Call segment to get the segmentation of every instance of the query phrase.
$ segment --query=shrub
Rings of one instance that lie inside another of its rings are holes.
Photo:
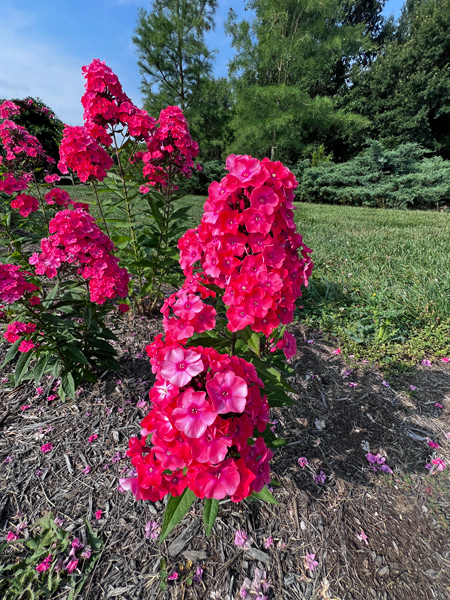
[[[136,474],[120,481],[121,490],[131,490],[138,499],[155,501],[170,494],[161,534],[162,541],[183,517],[196,497],[204,499],[204,519],[208,536],[218,512],[219,501],[228,495],[234,503],[251,496],[277,503],[266,486],[270,483],[271,447],[283,444],[269,428],[271,406],[285,406],[294,402],[285,392],[295,392],[281,376],[290,372],[279,352],[289,359],[296,354],[295,337],[284,330],[293,318],[294,302],[301,294],[301,284],[306,285],[312,269],[310,250],[304,245],[293,221],[293,200],[296,181],[291,172],[280,163],[233,155],[227,158],[228,174],[222,180],[211,184],[200,225],[184,234],[179,241],[180,263],[186,278],[183,287],[168,298],[162,308],[165,337],[160,335],[146,348],[157,380],[150,392],[152,409],[142,422],[141,439],[131,438],[128,452]]]
[[[450,161],[446,161],[439,157],[426,157],[428,152],[415,143],[404,144],[393,150],[385,150],[379,142],[371,142],[369,147],[360,155],[345,163],[337,164],[330,162],[321,162],[318,166],[304,169],[302,174],[300,190],[296,197],[301,201],[403,209],[410,208],[436,208],[436,203],[450,200]]]

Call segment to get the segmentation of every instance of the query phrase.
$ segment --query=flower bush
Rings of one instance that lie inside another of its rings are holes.
[[[179,241],[180,261],[185,277],[184,285],[166,300],[161,310],[165,335],[160,335],[146,348],[156,380],[150,392],[151,410],[141,423],[141,437],[130,439],[128,452],[135,472],[120,482],[120,490],[131,490],[137,499],[156,501],[170,494],[160,540],[164,539],[186,513],[195,498],[205,499],[204,516],[207,535],[211,531],[218,509],[218,501],[228,496],[234,503],[253,497],[277,503],[269,490],[271,449],[284,443],[270,430],[270,407],[293,404],[286,392],[295,392],[283,378],[290,371],[280,353],[289,359],[296,354],[295,338],[285,328],[293,319],[295,303],[312,270],[311,250],[304,245],[293,220],[293,193],[297,183],[291,172],[280,163],[234,155],[227,158],[228,176],[211,184],[200,225],[186,232]]]

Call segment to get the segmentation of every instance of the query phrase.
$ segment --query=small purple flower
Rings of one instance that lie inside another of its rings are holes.
[[[412,391],[416,391],[417,389],[417,387],[413,385],[409,385],[409,389]]]
[[[196,583],[200,583],[202,580],[203,570],[201,567],[197,567],[196,572],[193,577],[193,581]]]
[[[306,457],[301,457],[298,459],[298,463],[302,468],[308,465],[308,461]]]
[[[236,546],[246,549],[250,548],[252,541],[251,536],[249,539],[249,537],[245,530],[237,530],[235,536],[234,542]]]
[[[436,402],[434,406],[439,409],[443,409],[443,405],[439,404],[441,403]]]
[[[320,471],[320,473],[314,476],[314,480],[316,484],[322,483],[321,484],[325,483],[326,479],[326,476],[324,472],[322,471]]]
[[[388,382],[384,381],[383,380],[382,385],[385,386],[387,388],[391,387],[390,386],[390,384]]]
[[[430,361],[431,360],[426,359],[424,360],[422,360],[422,365],[429,367],[433,366],[432,365]]]
[[[312,572],[313,572],[316,567],[317,567],[319,563],[315,559],[315,554],[307,554],[305,558],[306,567]]]
[[[8,456],[4,459],[4,463],[8,464],[12,462],[13,460],[12,456]]]
[[[139,400],[136,405],[138,408],[142,408],[145,409],[147,405],[147,403],[146,401],[142,399],[143,400]]]
[[[159,533],[160,526],[159,525],[156,521],[149,521],[145,526],[145,538],[147,539],[152,538],[150,539],[155,539],[158,537]]]
[[[89,474],[91,470],[91,468],[88,464],[82,472],[84,474]]]
[[[357,386],[358,384],[354,382],[349,382],[348,386],[352,388],[358,387]]]
[[[269,536],[265,541],[264,545],[265,549],[267,549],[271,546],[273,546],[273,540],[272,536]]]
[[[313,344],[314,342],[314,341],[312,338],[311,340],[307,340],[308,345],[309,344]]]
[[[367,536],[363,530],[362,529],[360,534],[356,536],[360,541],[364,541],[366,545],[369,545]]]

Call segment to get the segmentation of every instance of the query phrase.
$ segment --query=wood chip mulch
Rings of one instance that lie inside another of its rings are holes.
[[[190,512],[161,546],[145,536],[145,524],[152,519],[162,525],[164,503],[136,502],[131,494],[118,492],[118,478],[125,476],[131,463],[124,457],[130,436],[139,435],[139,423],[147,411],[136,404],[146,399],[154,378],[144,348],[162,328],[160,320],[128,316],[117,325],[121,372],[103,374],[95,385],[86,386],[75,401],[46,400],[44,395],[36,397],[35,386],[27,382],[16,390],[0,387],[0,539],[5,537],[18,510],[22,510],[31,524],[49,510],[66,520],[66,527],[83,536],[83,517],[90,521],[106,542],[102,557],[79,597],[85,600],[120,599],[237,599],[245,577],[253,578],[255,568],[265,571],[270,582],[269,599],[442,600],[450,599],[450,491],[449,470],[428,472],[425,467],[434,451],[427,445],[427,437],[441,444],[436,456],[450,462],[450,441],[444,434],[450,431],[450,366],[439,361],[383,384],[385,377],[370,363],[347,364],[331,350],[337,348],[337,341],[296,324],[290,329],[297,337],[299,351],[293,361],[295,374],[290,383],[299,393],[294,407],[273,410],[276,433],[288,443],[276,451],[272,464],[274,494],[281,505],[221,502],[219,516],[209,540],[203,532],[201,503],[194,504]],[[366,458],[367,451],[384,456],[394,475],[372,471]],[[165,557],[168,574],[178,572],[178,580],[169,582],[167,591],[160,591],[160,558]],[[244,529],[254,541],[246,551],[233,544],[237,529]],[[187,586],[185,581],[199,566],[203,569],[203,581]],[[319,566],[312,572],[306,569],[305,556],[314,553]],[[49,441],[54,447],[50,453],[42,454],[40,447]],[[325,483],[314,483],[314,476],[323,471]],[[306,457],[310,465],[300,468],[297,458]],[[363,530],[369,544],[357,538]],[[4,356],[8,345],[1,345],[0,356]],[[94,518],[98,510],[103,511],[100,520]],[[68,596],[60,589],[59,599]],[[274,545],[265,546],[270,536]]]

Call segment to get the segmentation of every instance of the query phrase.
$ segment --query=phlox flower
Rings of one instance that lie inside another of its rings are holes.
[[[201,359],[201,355],[195,352],[178,347],[169,350],[161,366],[160,373],[163,378],[178,387],[182,387],[188,384],[194,376],[198,375],[203,369],[203,363]]]
[[[101,518],[102,514],[102,510],[99,510],[95,512],[95,516],[96,520],[99,520]]]
[[[442,362],[446,363],[450,362],[450,358],[446,357],[444,357],[440,359]]]
[[[433,366],[431,365],[433,364],[429,361],[431,360],[426,359],[424,360],[422,360],[422,365],[429,367]]]
[[[19,348],[18,347],[19,352],[26,353],[30,351],[31,349],[35,347],[35,343],[34,345],[33,341],[27,340],[29,341],[25,340],[20,343]]]
[[[354,382],[349,382],[348,386],[353,388],[357,387],[358,384]]]
[[[15,541],[19,539],[19,535],[15,532],[10,531],[7,535],[7,540],[8,542]]]
[[[303,457],[301,457],[298,459],[298,463],[302,468],[308,465],[308,461],[307,458]]]
[[[270,546],[273,546],[273,538],[270,536],[265,540],[264,546],[267,550]]]
[[[431,448],[435,449],[439,449],[439,444],[435,442],[430,439],[427,438],[427,443]]]
[[[188,388],[185,392],[180,395],[177,402],[177,407],[173,410],[172,414],[176,427],[185,434],[188,438],[198,438],[205,433],[207,427],[215,421],[217,414],[206,400],[206,396],[205,392],[194,392],[192,388]]]
[[[340,349],[335,349],[331,352],[334,354],[339,355],[341,353],[341,349],[339,348]]]
[[[384,381],[383,380],[382,385],[388,388],[390,387],[390,384],[388,382]]]
[[[149,521],[145,526],[145,538],[148,539],[155,539],[158,537],[160,528],[159,524],[155,521]]]
[[[130,311],[130,307],[128,304],[122,303],[118,305],[118,310],[122,313],[126,313]]]
[[[445,463],[442,459],[438,458],[434,459],[432,459],[431,463],[437,466],[438,471],[442,471],[446,468],[446,464]]]
[[[196,583],[200,583],[202,580],[203,573],[203,569],[201,567],[197,567],[196,571],[193,577],[193,581]]]
[[[417,387],[413,385],[409,385],[409,389],[412,391],[416,391],[417,389]]]
[[[442,409],[443,407],[443,405],[439,403],[436,402],[434,406],[439,409]]]
[[[96,434],[91,435],[88,439],[88,442],[91,443],[95,440],[98,439],[98,435]]]
[[[309,571],[313,572],[318,565],[319,563],[315,559],[316,554],[307,554],[305,557],[305,562],[306,566]]]
[[[39,574],[46,571],[50,568],[52,560],[52,556],[50,553],[40,564],[36,566],[36,570]]]
[[[89,474],[91,470],[91,467],[88,465],[87,465],[82,472],[84,474]]]
[[[242,413],[245,409],[248,390],[247,385],[243,379],[230,370],[222,373],[216,373],[214,377],[205,385],[213,405],[214,411],[219,414],[231,412]]]
[[[285,343],[283,351],[287,360],[289,360],[296,355],[297,349],[296,339],[293,335],[286,331],[285,331],[283,339]]]
[[[364,541],[366,545],[369,545],[367,536],[364,532],[362,529],[360,534],[356,536],[360,541]]]
[[[68,574],[72,574],[73,572],[77,567],[79,561],[75,558],[73,558],[73,559],[69,561],[66,567],[67,572]]]
[[[211,465],[207,466],[197,473],[196,484],[203,492],[206,498],[214,498],[221,501],[227,494],[231,496],[235,493],[240,482],[240,477],[236,462],[231,459],[227,459],[216,466]]]
[[[50,452],[53,450],[53,444],[51,443],[47,443],[41,446],[41,450],[43,454]]]
[[[244,530],[237,530],[235,536],[234,540],[234,544],[239,547],[246,549],[250,548],[252,544],[252,538],[248,536],[247,532]]]
[[[325,473],[322,471],[320,471],[320,473],[314,476],[314,480],[316,484],[321,483],[325,483],[326,477]]]
[[[173,572],[167,579],[170,581],[177,580],[178,578],[178,574],[177,572]]]

